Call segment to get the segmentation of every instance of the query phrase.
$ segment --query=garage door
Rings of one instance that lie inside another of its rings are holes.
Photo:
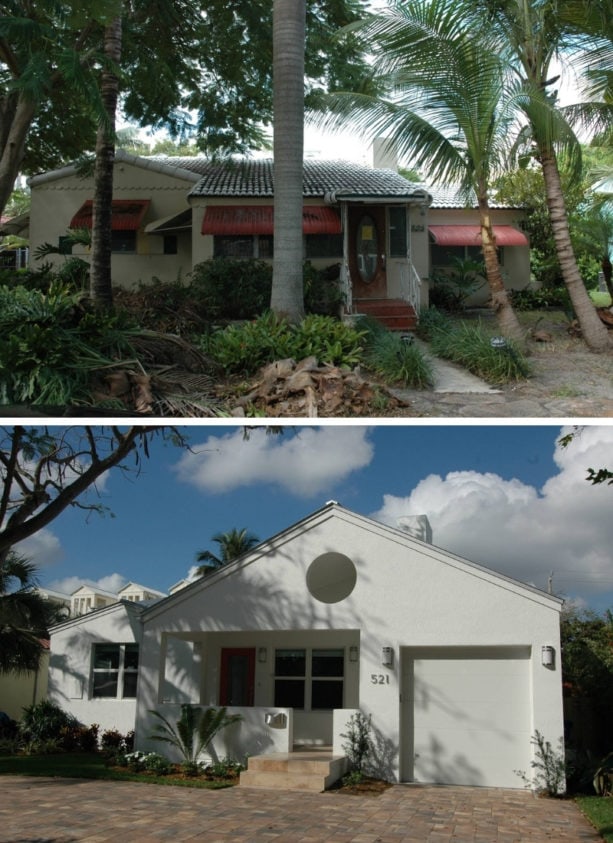
[[[434,783],[504,787],[521,787],[522,783],[515,770],[530,771],[531,745],[530,664],[530,648],[486,647],[482,648],[406,648],[402,656],[402,702],[401,706],[402,780]]]

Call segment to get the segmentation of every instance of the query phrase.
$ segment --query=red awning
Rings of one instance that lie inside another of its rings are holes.
[[[274,228],[274,211],[273,206],[243,206],[219,205],[217,206],[208,206],[205,211],[202,227],[202,234],[209,235],[272,235]],[[308,234],[341,234],[341,220],[335,210],[326,206],[303,206],[303,233]]]
[[[150,204],[150,200],[112,200],[112,230],[138,230],[142,225],[143,220]],[[73,217],[70,223],[69,228],[92,228],[93,200],[87,200]]]
[[[431,225],[428,229],[434,243],[441,246],[481,246],[481,241],[480,225]],[[528,239],[523,232],[509,225],[494,225],[493,228],[497,246],[529,246]]]

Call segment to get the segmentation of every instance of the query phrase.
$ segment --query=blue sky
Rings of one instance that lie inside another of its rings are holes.
[[[114,588],[131,580],[164,591],[191,572],[197,550],[217,548],[210,538],[217,532],[244,526],[264,540],[334,499],[351,510],[394,525],[400,515],[427,514],[432,525],[434,544],[474,561],[545,589],[552,570],[554,592],[600,611],[613,606],[613,487],[593,487],[585,481],[586,468],[613,464],[613,426],[586,426],[568,449],[561,449],[557,443],[563,430],[560,426],[360,425],[344,424],[286,427],[283,436],[268,435],[256,428],[245,442],[242,427],[201,425],[185,428],[192,450],[188,453],[156,440],[138,475],[111,471],[97,489],[100,501],[112,511],[114,517],[69,510],[21,548],[39,564],[43,586],[73,591],[83,580]]]

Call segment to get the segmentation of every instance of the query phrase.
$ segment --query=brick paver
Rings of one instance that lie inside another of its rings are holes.
[[[394,786],[378,796],[347,795],[335,791],[319,794],[236,788],[214,791],[133,783],[42,778],[2,777],[0,781],[0,842],[5,843],[109,843],[142,843],[161,840],[219,843],[417,843],[597,843],[600,838],[571,800],[538,799],[526,791],[424,786]]]

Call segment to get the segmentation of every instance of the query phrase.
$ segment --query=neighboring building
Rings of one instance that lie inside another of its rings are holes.
[[[385,312],[411,322],[411,315],[428,303],[428,285],[432,262],[442,256],[435,249],[448,243],[451,248],[473,245],[477,212],[450,198],[451,192],[408,182],[393,169],[394,162],[385,158],[386,167],[369,167],[349,162],[304,160],[304,257],[320,268],[335,267],[345,298],[345,312]],[[167,282],[187,275],[196,264],[216,256],[273,258],[273,160],[248,159],[214,162],[202,158],[136,157],[119,150],[115,170],[113,210],[113,276],[116,284],[131,287],[156,277]],[[33,251],[46,242],[58,247],[70,228],[92,227],[93,179],[80,176],[75,165],[30,178],[31,198],[30,244]],[[527,237],[518,229],[520,210],[493,209],[492,216],[503,246],[505,270],[510,287],[525,287],[529,281],[529,251]],[[441,226],[455,229],[453,242],[441,243]],[[87,248],[74,246],[73,253],[88,258]]]
[[[42,641],[43,652],[41,656],[39,670],[20,673],[0,674],[0,710],[15,720],[19,720],[25,707],[39,703],[47,697],[47,689],[49,658],[49,641]]]
[[[216,753],[236,758],[280,752],[291,754],[298,747],[329,747],[341,754],[349,717],[358,709],[371,716],[376,749],[376,773],[391,780],[505,787],[522,786],[515,770],[529,771],[535,753],[532,738],[536,729],[555,745],[563,732],[559,621],[562,600],[431,545],[431,531],[426,517],[402,519],[398,528],[391,528],[331,502],[221,569],[182,588],[149,607],[127,601],[69,621],[52,630],[48,696],[84,721],[125,730],[135,726],[138,749],[160,749],[148,737],[153,726],[152,709],[175,721],[183,703],[226,707],[242,715],[243,721],[215,739]]]

